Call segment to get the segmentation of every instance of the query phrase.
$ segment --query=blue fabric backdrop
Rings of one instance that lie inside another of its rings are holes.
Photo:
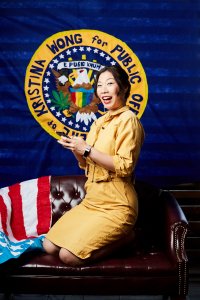
[[[66,151],[36,122],[29,110],[24,92],[24,79],[27,66],[32,56],[42,42],[50,36],[58,32],[74,29],[91,29],[103,31],[120,39],[126,43],[139,58],[146,72],[149,88],[149,97],[147,106],[141,120],[146,130],[146,138],[136,173],[138,179],[145,180],[160,186],[167,186],[200,180],[200,90],[199,86],[200,78],[199,2],[186,0],[152,1],[148,0],[138,1],[126,0],[120,1],[116,0],[110,4],[106,1],[100,0],[73,1],[69,0],[29,1],[24,0],[18,1],[0,1],[0,29],[1,33],[0,54],[0,188],[17,182],[46,175],[82,174],[71,154],[66,155]]]

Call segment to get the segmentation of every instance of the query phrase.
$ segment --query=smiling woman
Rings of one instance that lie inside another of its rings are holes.
[[[138,213],[138,202],[132,179],[134,170],[136,165],[144,138],[144,130],[139,120],[126,104],[130,91],[130,85],[128,76],[124,70],[118,66],[104,67],[96,76],[95,91],[96,96],[103,104],[108,111],[105,115],[94,121],[87,137],[86,141],[79,137],[72,136],[71,138],[62,136],[58,142],[65,148],[73,152],[78,161],[81,168],[85,169],[87,180],[85,187],[86,191],[86,196],[82,202],[60,218],[49,231],[44,242],[44,248],[48,253],[58,255],[63,262],[69,265],[80,265],[104,256],[117,247],[130,240],[130,234],[132,237],[132,229],[136,221]]]
[[[129,82],[127,73],[121,68],[113,67],[106,67],[100,71],[97,76],[96,80],[97,84],[95,87],[96,92],[96,96],[101,100],[105,108],[111,111],[112,111],[121,107],[125,105],[130,92],[130,84]],[[122,78],[121,80],[119,79]]]

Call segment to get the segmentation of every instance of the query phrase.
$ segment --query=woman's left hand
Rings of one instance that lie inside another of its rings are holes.
[[[67,137],[61,136],[61,138],[62,139],[58,140],[59,145],[60,144],[65,148],[70,150],[74,153],[76,154],[83,155],[85,151],[87,144],[81,137],[71,136],[72,137]]]

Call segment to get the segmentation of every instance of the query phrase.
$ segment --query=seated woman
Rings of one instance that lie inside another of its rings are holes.
[[[72,151],[77,159],[81,168],[85,168],[85,173],[87,177],[87,181],[85,185],[86,195],[81,203],[63,215],[54,225],[47,234],[43,244],[44,248],[47,253],[59,255],[60,259],[65,263],[72,266],[77,266],[104,256],[117,247],[129,240],[138,214],[138,203],[137,197],[132,180],[132,175],[137,162],[144,138],[144,130],[139,120],[126,104],[127,99],[130,93],[130,85],[127,73],[120,66],[105,67],[97,73],[95,85],[95,93],[108,111],[93,123],[87,137],[86,141],[79,137],[62,137],[58,142],[64,147]]]

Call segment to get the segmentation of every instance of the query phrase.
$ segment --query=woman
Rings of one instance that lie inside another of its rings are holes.
[[[112,66],[110,67],[105,67],[96,75],[95,93],[102,103],[108,112],[93,123],[85,141],[80,137],[62,137],[58,142],[63,146],[73,152],[79,163],[80,167],[85,169],[85,173],[87,177],[87,181],[85,185],[86,195],[82,202],[77,206],[72,209],[59,219],[49,231],[43,243],[46,252],[52,254],[57,254],[63,262],[71,266],[80,265],[88,261],[94,260],[107,254],[112,250],[127,241],[133,232],[133,227],[136,221],[138,212],[138,207],[137,198],[132,181],[132,176],[140,151],[144,137],[144,133],[142,125],[134,113],[126,105],[126,101],[130,93],[130,85],[127,73],[120,67]]]

